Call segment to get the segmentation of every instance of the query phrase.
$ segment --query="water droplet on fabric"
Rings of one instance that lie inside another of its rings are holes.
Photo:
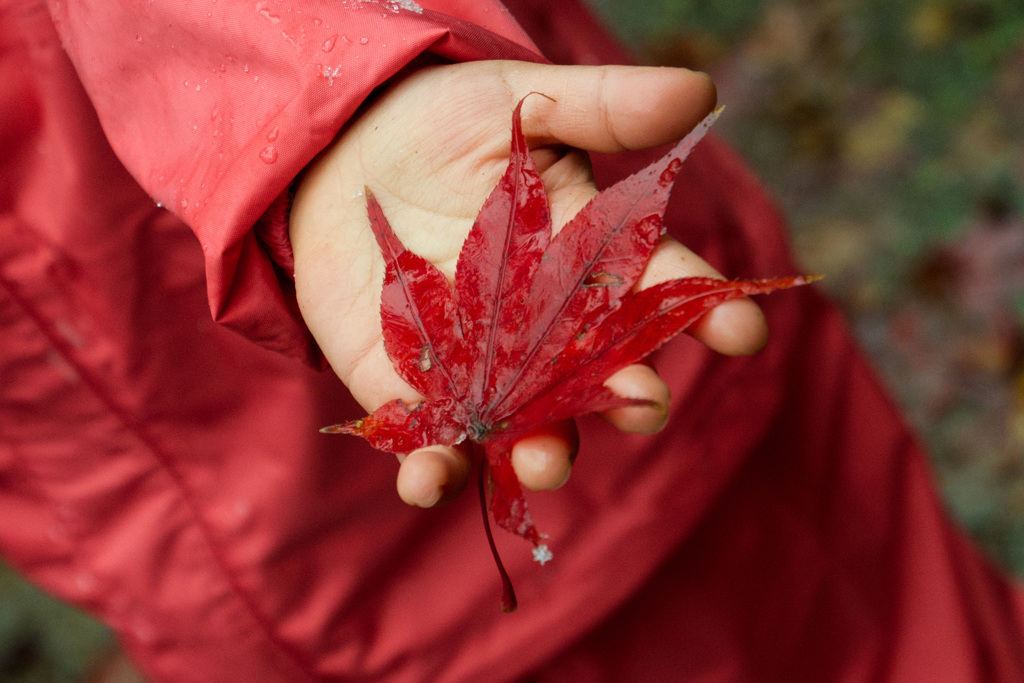
[[[333,86],[334,82],[334,78],[340,75],[341,71],[341,66],[332,67],[328,66],[324,66],[322,69],[322,75],[328,82],[328,86]]]
[[[278,158],[278,152],[273,145],[268,145],[259,153],[259,157],[265,164],[274,164]]]
[[[79,383],[80,377],[75,367],[62,355],[53,348],[46,350],[46,360],[48,364],[57,370],[64,380],[70,384],[74,384]]]
[[[49,527],[46,532],[46,536],[51,542],[61,544],[66,543],[71,539],[68,531],[62,524],[54,524]]]
[[[156,630],[151,622],[141,617],[136,617],[130,629],[133,636],[141,642],[148,643],[154,640],[156,636]]]
[[[97,582],[94,576],[90,572],[82,571],[76,575],[74,580],[75,586],[81,593],[90,593],[95,589]]]
[[[141,34],[137,34],[136,37],[136,41],[138,42],[142,42],[143,40]]]
[[[239,519],[244,520],[250,516],[252,512],[252,505],[249,501],[243,500],[237,500],[234,504],[234,511]]]
[[[59,333],[76,349],[83,349],[86,345],[86,340],[78,330],[67,320],[63,318],[59,318],[54,321],[54,326]]]
[[[364,45],[368,44],[369,41],[367,37],[361,37],[359,41],[360,45]]]
[[[279,15],[271,11],[266,2],[259,2],[257,5],[257,10],[259,14],[272,23],[278,23],[282,20]]]
[[[326,53],[331,52],[334,48],[339,37],[337,33],[326,40],[322,45],[321,50]]]
[[[397,14],[401,10],[407,10],[421,15],[424,9],[412,0],[389,0],[384,3],[384,7],[390,11]]]
[[[268,142],[273,142],[278,138],[279,134],[279,127],[275,127],[267,134],[266,138]]]

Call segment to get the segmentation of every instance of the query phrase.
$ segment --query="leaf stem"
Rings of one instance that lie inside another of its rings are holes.
[[[485,480],[488,469],[488,460],[474,442],[473,449],[479,454],[478,485],[480,504],[485,532],[490,549],[501,578],[502,586],[501,608],[504,613],[514,612],[517,607],[517,601],[511,580],[505,569],[501,560],[494,541],[490,525],[485,492]]]

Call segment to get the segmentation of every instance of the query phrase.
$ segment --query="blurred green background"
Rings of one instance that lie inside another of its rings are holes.
[[[828,274],[821,284],[836,299],[895,397],[928,446],[948,507],[998,564],[1024,578],[1024,168],[1024,3],[1019,0],[854,0],[727,2],[707,3],[690,0],[588,0],[643,63],[688,66],[713,75],[726,110],[716,129],[750,161],[788,216],[798,260],[806,271]]]
[[[998,564],[1024,577],[1024,139],[1024,4],[1019,0],[840,0],[699,2],[695,0],[587,0],[643,63],[683,65],[711,73],[728,110],[716,128],[749,160],[776,197],[790,221],[797,258],[807,271],[827,273],[822,285],[838,301],[893,394],[928,445],[948,507]],[[24,584],[14,573],[0,566],[0,682],[119,681],[110,659],[113,645],[105,629]]]

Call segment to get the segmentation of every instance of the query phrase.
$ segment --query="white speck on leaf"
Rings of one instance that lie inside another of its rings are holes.
[[[428,346],[424,346],[422,350],[419,362],[419,370],[422,372],[428,372],[433,366],[431,353]]]
[[[534,561],[538,562],[542,566],[547,562],[553,559],[553,555],[552,553],[546,544],[541,544],[534,548],[532,552]]]

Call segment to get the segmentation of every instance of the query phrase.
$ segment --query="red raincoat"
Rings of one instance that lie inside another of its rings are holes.
[[[514,616],[498,612],[498,586],[472,495],[436,511],[406,508],[394,493],[395,462],[357,440],[319,435],[316,428],[362,412],[331,373],[317,373],[318,351],[296,310],[281,193],[377,86],[423,51],[452,60],[514,58],[576,62],[622,61],[623,57],[573,0],[510,2],[519,24],[494,0],[367,1],[97,0],[0,0],[0,552],[34,582],[105,620],[148,677],[178,682],[359,680],[374,681],[1024,681],[1021,594],[988,566],[942,515],[921,450],[873,378],[835,310],[810,288],[764,299],[773,340],[756,358],[722,359],[685,338],[668,346],[656,360],[674,394],[668,429],[654,437],[625,436],[597,421],[583,420],[583,447],[571,483],[557,493],[532,496],[533,513],[551,535],[556,560],[540,569],[519,538],[499,538],[522,604]],[[667,221],[678,238],[732,277],[793,273],[780,220],[760,187],[728,149],[707,140],[683,167]],[[644,153],[597,160],[603,185],[644,163]]]

